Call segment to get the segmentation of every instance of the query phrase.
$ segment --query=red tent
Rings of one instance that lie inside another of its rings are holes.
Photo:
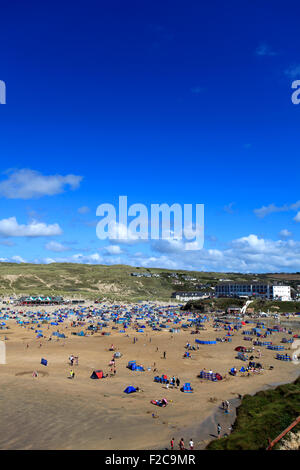
[[[94,370],[90,378],[93,379],[99,379],[104,378],[104,375],[102,370]]]

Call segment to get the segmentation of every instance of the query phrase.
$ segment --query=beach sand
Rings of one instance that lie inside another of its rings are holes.
[[[186,443],[193,437],[196,450],[203,448],[216,434],[215,423],[222,419],[222,432],[229,432],[228,428],[235,420],[234,406],[239,404],[238,395],[251,394],[275,383],[290,382],[299,375],[299,366],[292,363],[275,360],[276,352],[260,347],[263,356],[258,360],[267,370],[271,364],[275,368],[247,377],[232,377],[227,373],[234,365],[238,370],[247,363],[235,358],[234,348],[239,345],[250,347],[251,343],[243,340],[241,331],[235,332],[231,343],[218,343],[214,345],[199,345],[199,350],[191,351],[192,359],[183,358],[186,342],[195,345],[195,338],[214,339],[225,336],[225,332],[214,332],[211,322],[201,334],[191,335],[189,330],[175,334],[165,331],[153,331],[148,326],[141,334],[128,327],[129,338],[108,326],[105,331],[111,332],[111,336],[102,336],[100,332],[90,336],[80,337],[71,335],[72,331],[82,331],[83,327],[71,328],[69,322],[54,326],[41,325],[46,337],[58,329],[68,338],[49,341],[45,338],[37,339],[33,330],[16,325],[15,320],[8,320],[9,330],[0,330],[0,340],[6,336],[6,365],[0,365],[0,414],[0,449],[111,449],[115,450],[134,449],[163,449],[169,447],[170,438],[175,437],[176,449],[180,438],[184,437]],[[191,394],[183,393],[177,389],[171,389],[153,381],[154,376],[163,374],[179,377],[182,385],[189,381],[195,391]],[[109,349],[112,342],[123,356],[116,360],[117,376],[99,380],[90,380],[93,369],[102,369],[106,374],[110,372],[109,362],[113,354]],[[201,380],[197,376],[204,367],[227,376],[223,381],[214,382]],[[130,371],[126,366],[129,360],[135,360],[146,368],[145,372]],[[165,408],[154,406],[149,401],[166,397],[170,404]],[[223,400],[231,400],[232,406],[229,416],[219,409]],[[144,391],[128,395],[122,392],[129,385],[137,386]],[[79,365],[71,367],[67,362],[71,353],[79,357]],[[270,340],[277,345],[285,333],[274,333]],[[72,381],[68,376],[71,369],[75,370],[75,377]],[[42,357],[49,361],[46,367],[39,363]],[[38,371],[38,378],[32,377],[33,371]],[[137,343],[132,342],[134,337],[138,338]],[[162,358],[166,350],[166,359]],[[155,362],[157,371],[153,371]],[[254,325],[247,325],[246,330]]]

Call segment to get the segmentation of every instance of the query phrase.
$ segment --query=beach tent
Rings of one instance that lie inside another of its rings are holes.
[[[127,367],[128,368],[132,370],[136,370],[137,366],[136,361],[129,361]]]
[[[91,376],[89,377],[92,379],[100,379],[104,378],[104,375],[102,370],[94,370]]]
[[[181,388],[182,392],[187,393],[192,393],[193,389],[191,387],[190,383],[185,383],[182,388],[182,390]]]
[[[48,361],[46,359],[42,358],[41,360],[41,364],[45,366],[47,366]]]
[[[246,348],[242,346],[239,346],[235,348],[235,351],[241,352],[245,352],[246,350]]]
[[[124,391],[124,393],[129,394],[135,392],[136,392],[136,388],[135,388],[132,386],[128,386]]]

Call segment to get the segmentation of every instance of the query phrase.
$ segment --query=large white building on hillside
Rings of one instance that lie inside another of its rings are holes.
[[[217,297],[236,297],[261,298],[287,301],[291,300],[291,287],[284,285],[274,285],[267,282],[259,281],[255,281],[253,282],[226,282],[218,283],[215,288],[215,293]]]
[[[291,287],[289,286],[277,285],[275,286],[274,284],[273,289],[273,299],[276,300],[276,299],[284,301],[290,301],[291,299]]]

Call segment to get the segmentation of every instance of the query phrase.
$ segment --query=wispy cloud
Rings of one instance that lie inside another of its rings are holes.
[[[109,255],[118,255],[122,253],[124,253],[123,252],[119,245],[110,245],[104,248],[104,252]]]
[[[65,176],[59,175],[44,175],[37,171],[29,169],[21,169],[9,172],[9,177],[5,180],[0,182],[0,196],[10,199],[30,199],[56,195],[64,192],[65,188],[69,187],[72,191],[78,188],[83,177],[70,174]]]
[[[46,250],[56,252],[62,252],[69,251],[70,249],[70,248],[58,242],[54,241],[49,241],[45,246]]]
[[[86,214],[90,212],[90,208],[86,206],[85,206],[78,208],[78,213],[81,214]]]
[[[1,245],[9,247],[15,246],[15,243],[10,240],[2,240],[4,241],[0,241],[0,245]]]
[[[276,56],[278,53],[272,50],[272,49],[269,45],[265,43],[261,43],[256,49],[255,52],[257,56]]]
[[[291,232],[286,229],[282,229],[279,233],[279,237],[283,239],[290,238],[292,236],[292,232]]]
[[[285,75],[292,79],[299,78],[300,80],[300,64],[296,65],[294,64],[284,71]]]
[[[296,222],[300,222],[300,212],[297,212],[296,216],[292,219]]]
[[[37,221],[31,221],[28,225],[23,224],[19,224],[15,216],[9,218],[0,220],[0,236],[5,237],[39,237],[61,235],[62,231],[60,227],[57,223],[48,225]]]
[[[229,203],[229,204],[224,206],[224,211],[230,214],[232,214],[234,212],[232,208],[235,203],[233,202]]]
[[[288,205],[289,204],[285,204],[282,206],[277,206],[273,203],[254,210],[255,215],[260,218],[263,218],[268,215],[272,213],[281,212],[295,211],[300,208],[300,201],[296,201],[298,202]]]

